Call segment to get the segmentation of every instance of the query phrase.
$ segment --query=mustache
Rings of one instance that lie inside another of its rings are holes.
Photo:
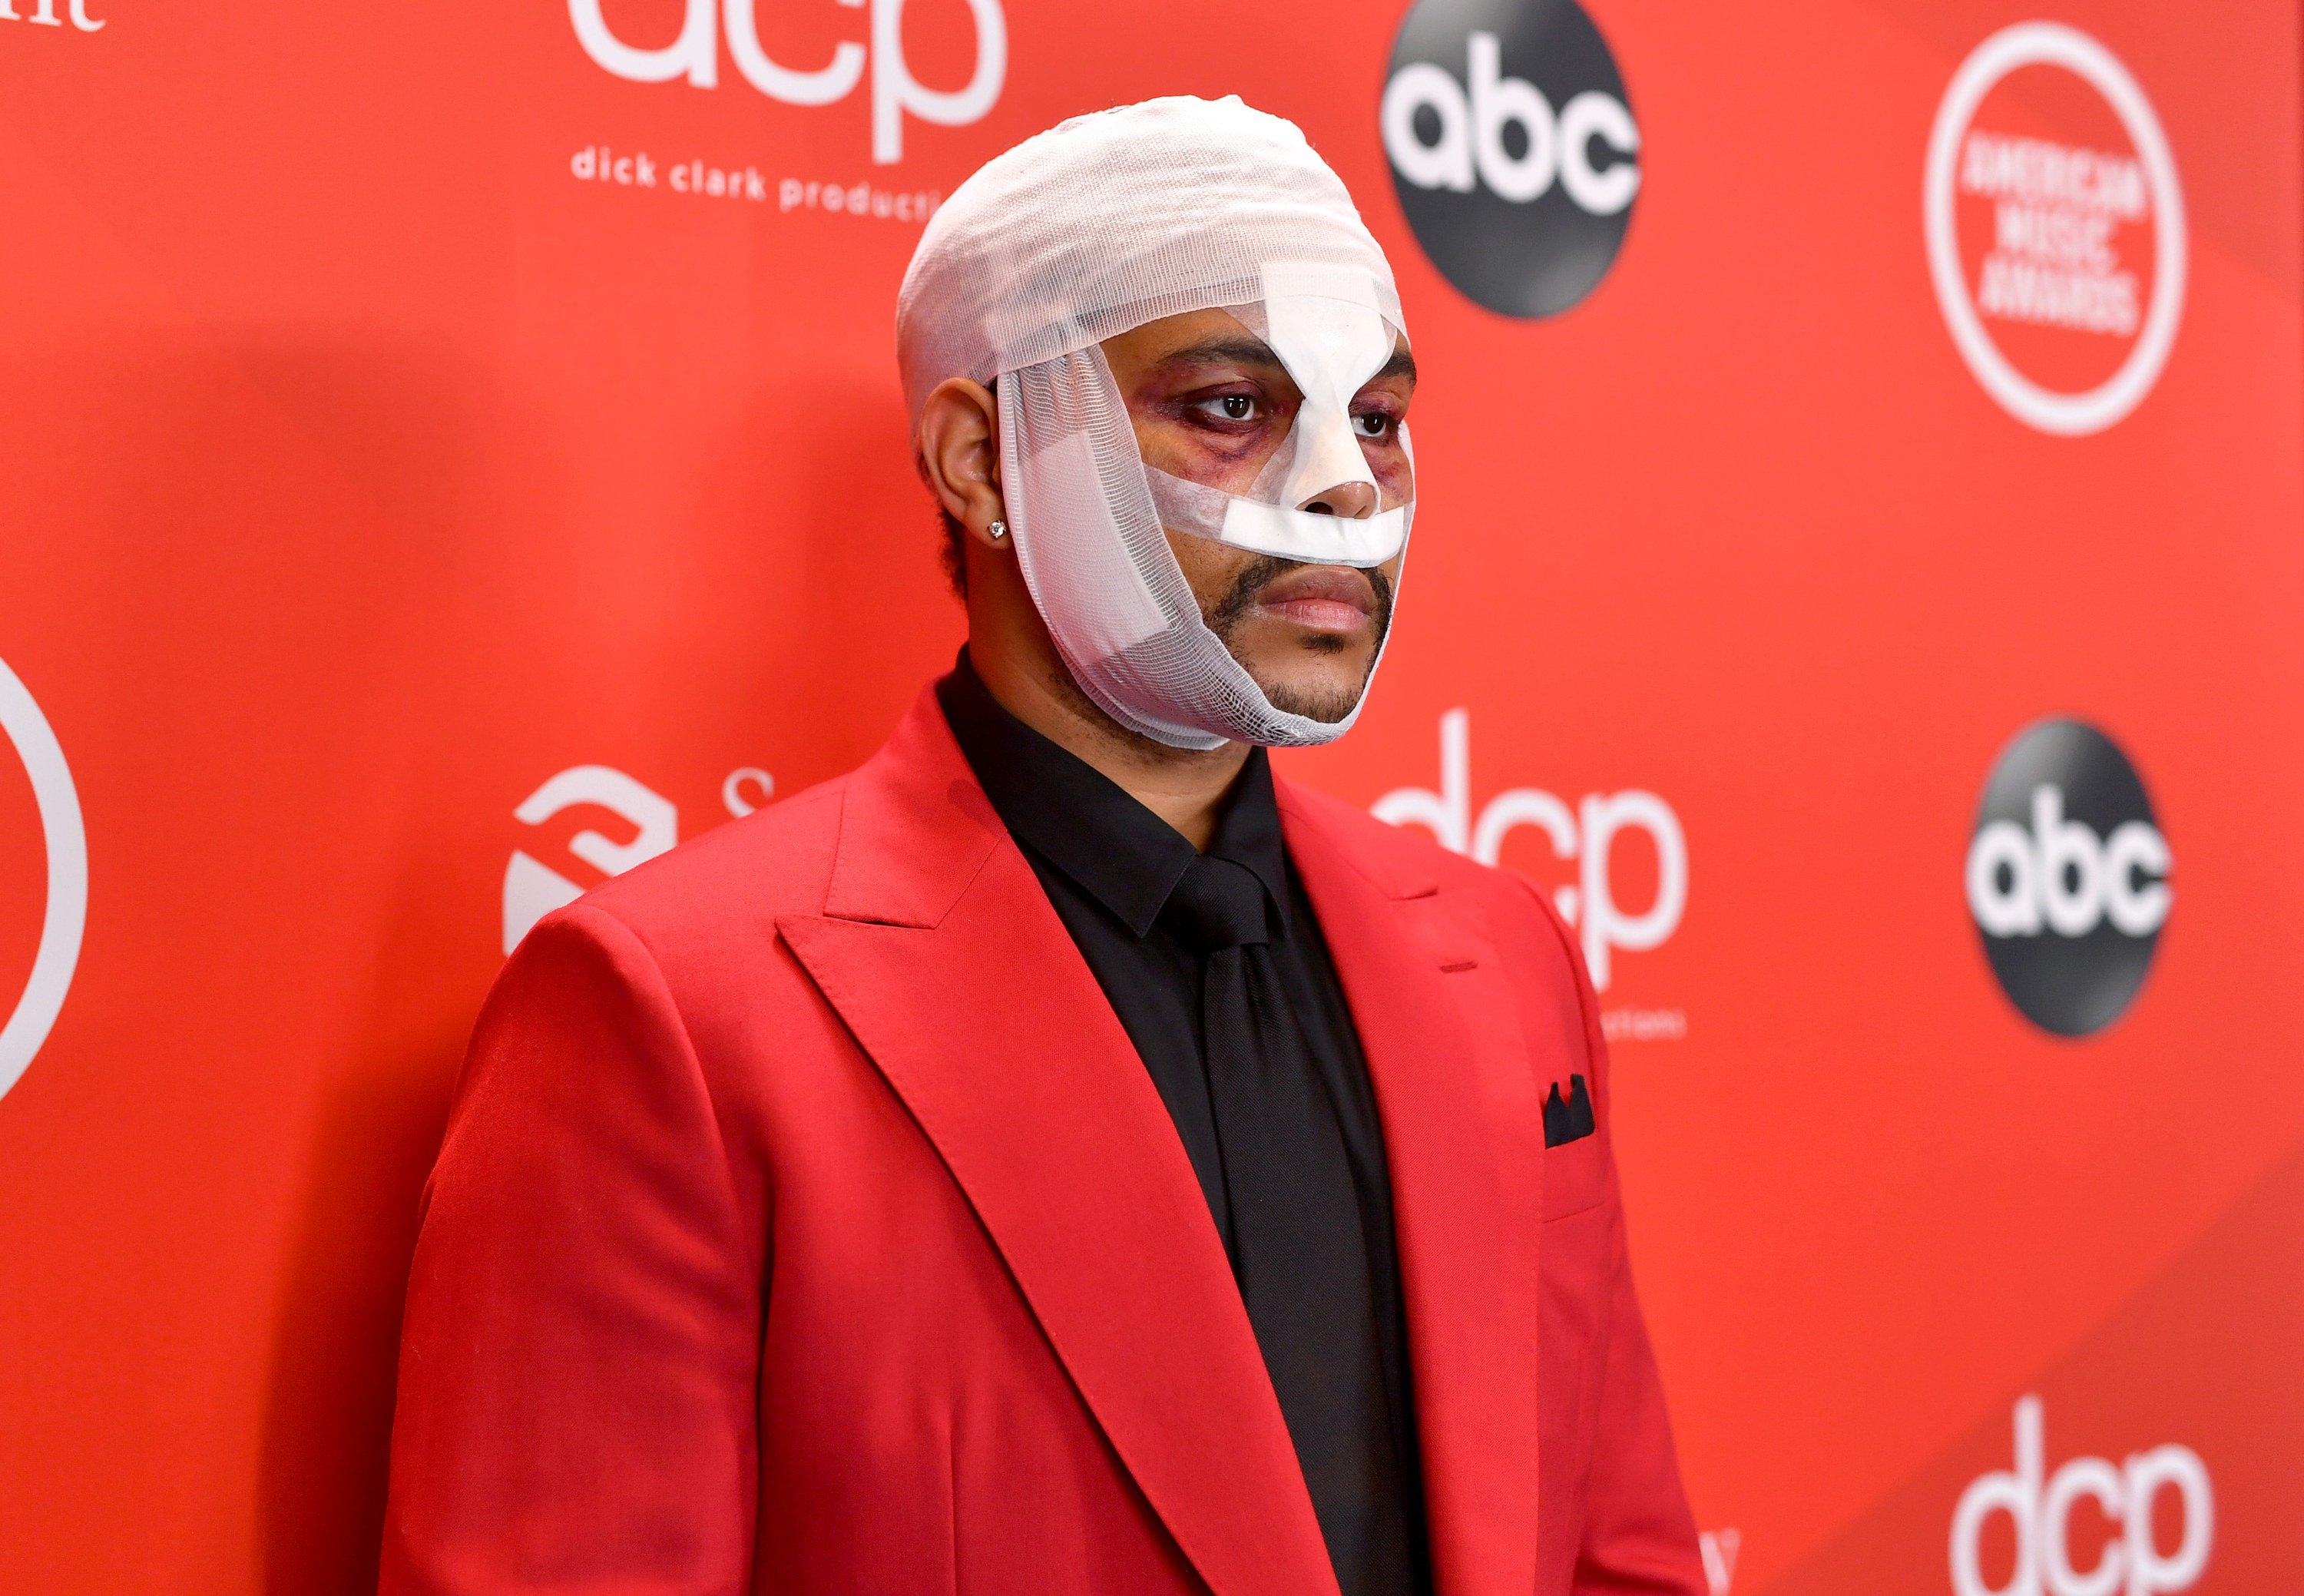
[[[1259,554],[1241,568],[1224,594],[1207,615],[1207,625],[1221,638],[1228,638],[1231,630],[1255,604],[1261,590],[1278,579],[1307,567],[1310,563]],[[1387,634],[1393,609],[1393,585],[1380,567],[1356,568],[1369,582],[1376,603],[1371,616],[1374,639],[1380,645]]]

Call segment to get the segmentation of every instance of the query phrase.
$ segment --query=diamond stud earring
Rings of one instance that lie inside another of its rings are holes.
[[[995,541],[1003,539],[1009,534],[1004,520],[994,520],[989,524],[987,531],[990,538]]]

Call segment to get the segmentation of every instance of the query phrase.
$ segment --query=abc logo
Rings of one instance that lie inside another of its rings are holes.
[[[2002,751],[1984,795],[1966,861],[1965,894],[1993,969],[2007,995],[2029,1019],[2055,1034],[2081,1037],[2102,1029],[2125,1012],[2145,979],[2172,903],[2171,853],[2136,771],[2116,745],[2095,728],[2070,719],[2048,719],[2025,729]]]
[[[1621,247],[1641,179],[1639,134],[1614,57],[1591,20],[1572,0],[1421,0],[1404,20],[1394,46],[1380,112],[1382,135],[1403,211],[1429,259],[1460,292],[1490,310],[1523,318],[1554,315],[1580,302],[1605,276]]]

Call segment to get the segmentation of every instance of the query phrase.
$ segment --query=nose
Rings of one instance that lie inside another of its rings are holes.
[[[1337,484],[1300,503],[1296,508],[1306,513],[1334,515],[1344,519],[1359,520],[1371,518],[1377,510],[1378,496],[1376,485],[1364,480]]]

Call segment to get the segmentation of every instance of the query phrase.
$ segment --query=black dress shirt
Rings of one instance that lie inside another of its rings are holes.
[[[1189,841],[1100,772],[1006,713],[979,680],[963,649],[953,673],[937,683],[938,700],[967,760],[1040,882],[1131,1040],[1170,1114],[1229,1252],[1235,1235],[1207,1071],[1201,1003],[1206,956],[1170,934],[1161,912],[1197,853]],[[1322,1082],[1351,1167],[1352,1189],[1335,1200],[1357,1203],[1382,1373],[1392,1433],[1376,1443],[1389,1456],[1336,1461],[1375,1467],[1396,1484],[1372,1503],[1316,1503],[1334,1559],[1343,1546],[1393,1548],[1373,1568],[1338,1564],[1344,1596],[1414,1596],[1430,1584],[1392,1201],[1378,1114],[1359,1039],[1312,908],[1286,854],[1266,753],[1255,749],[1224,805],[1206,853],[1250,870],[1266,894],[1274,966]],[[1305,1444],[1327,1429],[1288,1410],[1288,1380],[1275,1380],[1309,1479],[1322,1476]],[[1304,1312],[1325,1321],[1360,1305],[1306,1303]],[[1371,1515],[1385,1522],[1336,1524],[1338,1515]]]

